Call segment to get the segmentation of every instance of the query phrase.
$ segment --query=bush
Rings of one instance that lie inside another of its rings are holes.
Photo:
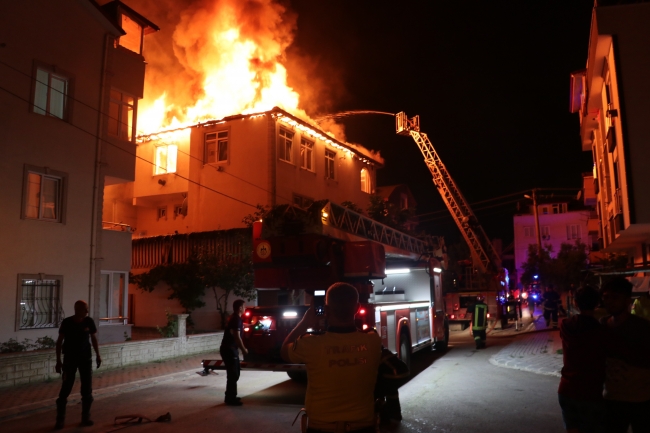
[[[166,326],[162,327],[156,327],[161,336],[165,338],[170,338],[175,336],[177,332],[178,328],[177,317],[171,314],[166,309],[165,313],[167,318],[167,322]]]
[[[0,353],[6,353],[23,352],[31,350],[51,349],[56,346],[56,341],[48,336],[38,338],[33,344],[31,339],[26,338],[21,342],[15,339],[11,338],[6,342],[0,343]]]

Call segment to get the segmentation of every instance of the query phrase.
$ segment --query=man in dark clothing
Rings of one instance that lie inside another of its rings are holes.
[[[544,318],[545,318],[546,326],[548,327],[552,325],[555,329],[557,327],[558,319],[558,312],[560,299],[560,295],[557,293],[552,285],[549,285],[546,290],[543,296]]]
[[[564,320],[560,327],[560,334],[562,341],[564,365],[561,372],[562,375],[558,391],[558,396],[566,431],[572,433],[585,432],[596,433],[603,432],[602,420],[603,400],[602,396],[605,373],[604,328],[594,316],[594,311],[599,302],[599,294],[596,289],[586,286],[576,291],[575,302],[580,313]]]
[[[475,304],[473,308],[472,321],[472,333],[474,337],[477,350],[486,347],[486,340],[487,320],[488,306],[486,305],[482,296],[478,296]]]
[[[630,313],[631,297],[633,285],[623,277],[616,277],[602,287],[602,298],[604,307],[610,315],[601,320],[605,327],[606,374],[604,395],[607,420],[606,424],[608,433],[626,433],[631,425],[633,433],[650,433],[650,422],[647,417],[650,412],[650,322]]]
[[[240,367],[239,348],[245,356],[248,352],[244,345],[242,340],[243,324],[241,317],[244,312],[244,301],[240,299],[233,302],[233,313],[230,317],[226,325],[220,348],[220,353],[226,367],[227,377],[227,382],[225,394],[225,405],[240,406],[243,404],[237,394],[237,384],[240,374]]]
[[[82,425],[89,426],[94,424],[90,417],[90,408],[93,402],[92,391],[92,361],[91,344],[95,352],[97,368],[101,365],[101,357],[99,353],[96,335],[97,329],[92,318],[88,317],[88,306],[85,301],[79,300],[74,305],[75,315],[65,318],[60,325],[59,336],[56,345],[56,372],[62,374],[63,383],[56,403],[57,413],[55,429],[60,429],[64,428],[67,399],[71,392],[75,379],[76,371],[79,370],[81,385],[82,407]],[[62,351],[65,356],[61,363],[61,355]]]

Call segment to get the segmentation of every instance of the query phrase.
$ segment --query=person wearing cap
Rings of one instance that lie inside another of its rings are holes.
[[[630,426],[633,433],[646,433],[650,431],[650,322],[630,313],[632,288],[633,284],[623,277],[615,277],[602,286],[601,292],[603,304],[609,315],[600,320],[605,326],[606,375],[604,392],[606,420],[606,432],[611,433],[627,433]]]
[[[325,303],[325,317],[327,321],[327,331],[320,335],[306,334],[307,330],[318,328],[319,319],[312,304],[302,319],[287,337],[282,345],[281,354],[286,361],[293,363],[305,363],[307,371],[308,380],[305,406],[307,417],[304,431],[309,433],[340,432],[375,433],[377,428],[374,393],[382,355],[381,340],[377,334],[359,331],[355,325],[355,316],[359,306],[357,288],[346,283],[335,283],[327,289]]]

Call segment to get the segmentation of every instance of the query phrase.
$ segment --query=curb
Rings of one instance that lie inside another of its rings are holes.
[[[194,377],[197,369],[174,373],[166,375],[133,381],[126,383],[98,389],[93,391],[93,396],[95,400],[100,399],[147,388],[164,383],[168,383],[190,377]],[[0,422],[56,408],[55,407],[56,398],[49,398],[49,399],[0,410]],[[77,404],[81,402],[81,397],[80,393],[74,393],[68,399],[68,404]]]

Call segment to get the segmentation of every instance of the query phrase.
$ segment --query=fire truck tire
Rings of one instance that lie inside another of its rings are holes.
[[[400,337],[400,348],[399,355],[400,359],[404,362],[410,370],[411,356],[411,346],[410,337],[408,331],[405,327],[401,332]]]
[[[447,321],[445,319],[444,326],[444,340],[438,341],[436,341],[434,345],[434,349],[437,351],[443,351],[447,349],[448,348],[449,336],[449,325]]]
[[[307,375],[306,371],[287,371],[287,375],[294,381],[299,382],[307,382]]]

